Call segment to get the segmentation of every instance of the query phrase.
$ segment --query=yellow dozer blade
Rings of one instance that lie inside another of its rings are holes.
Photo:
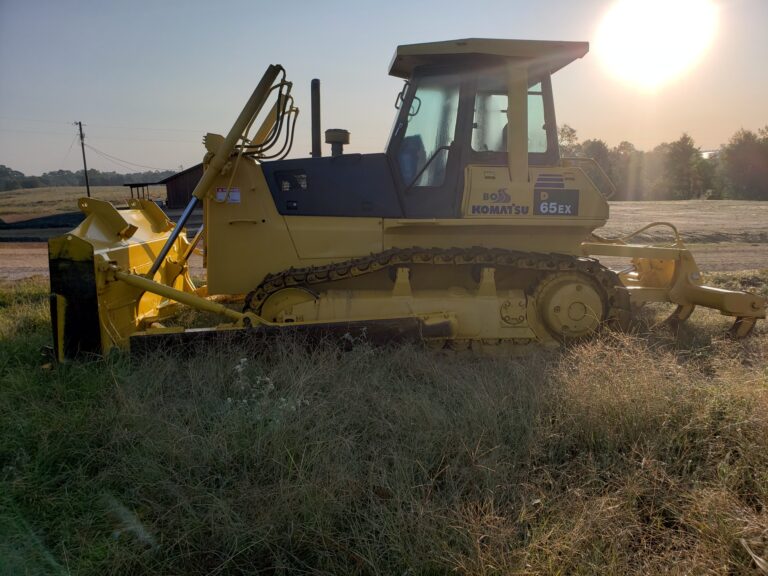
[[[158,321],[175,313],[175,306],[164,297],[125,282],[116,281],[114,270],[118,269],[137,276],[148,273],[154,259],[165,244],[174,225],[154,202],[142,199],[130,200],[128,209],[119,211],[108,202],[85,197],[79,200],[79,208],[87,215],[82,223],[68,234],[49,240],[49,263],[51,290],[51,310],[55,355],[60,360],[91,354],[102,355],[114,347],[126,347],[128,335],[145,323]],[[180,234],[163,264],[153,277],[155,281],[189,293],[194,291],[186,265],[177,265],[189,247],[184,234]]]

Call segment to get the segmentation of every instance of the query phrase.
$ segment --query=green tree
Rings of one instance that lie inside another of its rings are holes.
[[[669,186],[665,174],[665,168],[671,145],[668,143],[663,143],[658,145],[651,151],[645,154],[641,172],[644,190],[644,199],[649,200],[655,200],[668,199],[670,196]]]
[[[664,174],[669,197],[673,199],[687,199],[699,196],[703,193],[702,183],[698,170],[700,158],[699,150],[695,145],[693,139],[685,132],[678,140],[670,144],[664,163]]]
[[[558,130],[558,139],[561,157],[572,157],[577,154],[579,146],[576,130],[567,124],[563,124]]]
[[[27,176],[6,166],[0,165],[0,191],[9,190],[34,188],[46,186],[83,186],[85,182],[83,170],[75,172],[64,170],[49,171],[40,176]],[[92,186],[118,186],[125,183],[146,182],[157,182],[173,174],[175,171],[150,171],[127,174],[121,174],[114,172],[103,172],[93,169],[88,170],[89,181]]]
[[[643,177],[644,153],[637,150],[633,144],[627,141],[622,141],[619,145],[611,150],[609,160],[611,167],[611,176],[617,189],[616,200],[639,200],[644,198],[646,192],[645,182]]]
[[[11,190],[17,189],[21,187],[21,183],[25,176],[23,173],[12,169],[4,165],[0,165],[0,191]]]
[[[611,175],[610,152],[608,147],[604,141],[597,139],[591,139],[585,141],[581,144],[580,151],[583,156],[594,159],[609,176]]]
[[[768,127],[764,127],[758,134],[748,130],[739,130],[722,150],[722,171],[728,195],[735,198],[758,200],[768,200]]]
[[[699,155],[694,162],[693,170],[694,184],[694,189],[699,197],[710,198],[714,199],[722,197],[721,187],[719,184],[717,176],[718,164],[718,160],[717,155],[706,157]]]

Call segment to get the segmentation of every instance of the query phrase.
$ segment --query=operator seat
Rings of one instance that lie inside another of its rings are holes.
[[[416,134],[411,136],[405,136],[400,147],[398,162],[399,160],[400,172],[405,186],[409,186],[412,182],[426,161],[426,154],[422,139],[420,135]]]

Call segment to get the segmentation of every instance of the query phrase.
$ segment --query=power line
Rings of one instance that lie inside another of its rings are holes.
[[[176,132],[205,133],[204,129],[167,127],[166,128],[154,126],[148,127],[133,125],[130,126],[95,123],[89,123],[89,127],[113,128],[123,130],[136,130],[156,132]],[[69,122],[56,121],[8,116],[0,115],[0,119],[7,120],[12,120],[24,122],[30,122],[56,125],[69,124]]]
[[[97,137],[98,140],[132,141],[141,142],[175,143],[185,144],[189,144],[190,140],[157,139],[143,138],[103,137]],[[0,128],[0,132],[16,133],[23,134],[54,135],[64,135],[69,136],[70,132],[61,132],[43,131],[18,129]]]
[[[167,168],[161,168],[139,164],[124,160],[109,154],[98,149],[90,145],[86,145],[89,149],[104,157],[113,161],[122,163],[137,167],[144,168],[152,170],[167,170]]]
[[[108,157],[91,148],[91,150],[104,160],[127,171],[135,171],[135,168],[128,165],[115,160]]]
[[[97,140],[120,141],[150,142],[168,143],[172,143],[189,144],[190,140],[157,139],[143,138],[117,137],[105,137],[100,136],[96,137]]]
[[[144,168],[152,170],[168,170],[165,168],[161,168],[150,166],[140,164],[132,162],[119,158],[97,149],[92,146],[88,145],[88,148],[109,159],[129,165],[141,168]]]
[[[136,169],[135,167],[131,166],[120,161],[119,160],[106,155],[95,149],[88,146],[90,150],[97,154],[98,156],[116,166],[118,166],[123,169],[129,171],[135,171]]]
[[[169,128],[149,127],[135,126],[137,125],[129,126],[102,124],[92,124],[92,126],[97,126],[103,128],[113,128],[123,130],[136,130],[156,132],[177,132],[200,133],[205,131],[201,129],[179,128]]]
[[[19,121],[28,122],[42,123],[56,125],[69,125],[69,122],[61,121],[54,121],[38,119],[25,118],[15,117],[0,115],[0,119],[11,120],[15,120]]]
[[[79,129],[79,133],[74,136],[61,163],[63,164],[70,154],[75,142],[79,136],[81,140],[85,177],[87,181],[87,167],[85,153],[86,147],[104,159],[128,171],[134,171],[138,168],[163,171],[168,169],[140,164],[118,158],[84,142],[84,136],[81,122],[74,122]],[[54,135],[69,135],[66,133],[49,131],[6,128],[0,128],[0,132],[27,134]],[[188,140],[147,139],[137,138],[114,138],[104,137],[97,140],[121,140],[147,142],[172,142],[189,144]],[[61,123],[43,120],[16,118],[0,115],[0,119],[8,119],[59,125]],[[168,131],[187,132],[198,132],[191,129],[167,129]],[[167,130],[159,128],[146,128],[146,130],[161,132]],[[121,129],[129,127],[112,126]],[[131,127],[131,129],[143,129],[139,127]]]
[[[54,135],[64,135],[68,136],[72,133],[68,132],[56,132],[44,131],[26,130],[14,129],[0,128],[0,132],[5,132],[25,134],[31,134]]]
[[[66,154],[60,163],[63,166],[69,155],[78,136],[76,133],[72,140]]]

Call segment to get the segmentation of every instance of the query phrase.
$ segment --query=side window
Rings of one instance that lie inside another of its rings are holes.
[[[424,78],[417,88],[409,113],[407,128],[401,144],[398,159],[403,180],[408,186],[429,161],[429,164],[414,185],[419,186],[439,186],[443,184],[448,156],[448,150],[437,151],[441,147],[451,145],[454,139],[459,99],[459,87],[455,78],[437,76]]]
[[[497,86],[493,88],[486,88],[480,85],[475,99],[472,139],[472,149],[477,152],[505,152],[507,148],[507,116],[508,98],[504,86]],[[545,126],[545,113],[543,93],[541,83],[529,88],[527,101],[528,111],[528,153],[545,153],[547,149],[547,136]]]
[[[543,153],[547,152],[547,137],[545,125],[545,113],[543,93],[541,83],[539,83],[529,89],[527,102],[528,112],[528,149],[529,153]]]

